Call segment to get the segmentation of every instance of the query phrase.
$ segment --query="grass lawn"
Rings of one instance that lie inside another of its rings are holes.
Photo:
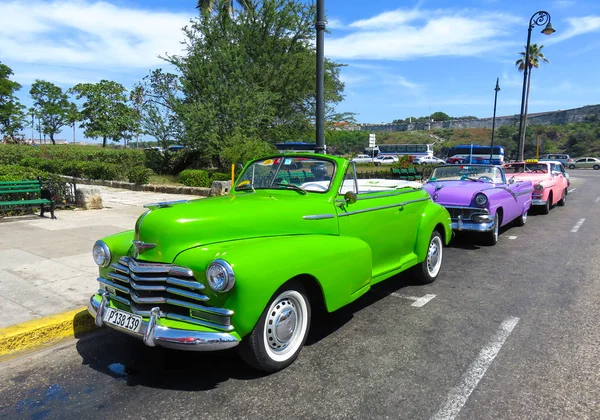
[[[158,175],[154,174],[156,175],[151,175],[149,179],[149,184],[156,185],[184,185],[179,182],[179,179],[177,175]]]

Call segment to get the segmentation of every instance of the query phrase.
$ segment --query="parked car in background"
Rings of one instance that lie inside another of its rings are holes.
[[[372,163],[374,158],[368,155],[364,154],[360,154],[351,160],[354,162],[359,163]]]
[[[182,145],[172,145],[167,147],[167,150],[171,152],[178,152],[184,149],[186,147]]]
[[[516,162],[503,165],[504,170],[506,175],[509,179],[509,184],[512,180],[531,181],[534,189],[532,196],[532,206],[536,206],[541,209],[543,214],[548,214],[551,207],[555,205],[565,206],[568,192],[568,181],[561,163],[557,161],[539,161],[534,160],[523,162]]]
[[[600,170],[600,159],[592,157],[581,157],[583,158],[578,158],[571,161],[568,165],[569,169],[592,168],[596,170]]]
[[[385,155],[387,156],[380,156],[376,157],[373,161],[374,164],[378,166],[381,165],[390,165],[399,162],[399,161],[398,157],[389,155]]]
[[[424,187],[432,197],[433,201],[442,205],[448,210],[451,216],[453,229],[457,231],[468,231],[481,232],[487,245],[495,245],[498,241],[499,227],[506,225],[513,221],[520,226],[526,223],[528,211],[531,205],[533,186],[531,181],[523,181],[507,182],[504,172],[501,167],[490,165],[463,165],[445,165],[436,167]]]
[[[425,156],[423,157],[418,157],[413,160],[412,163],[417,164],[433,164],[437,165],[446,163],[445,160],[435,157],[431,157]]]
[[[566,166],[567,165],[574,160],[567,154],[556,153],[554,154],[545,154],[540,156],[538,160],[539,161],[557,161],[561,163]]]
[[[90,298],[88,309],[98,326],[105,326],[138,338],[151,347],[157,346],[192,351],[211,351],[238,347],[243,360],[257,369],[269,372],[278,371],[293,363],[304,345],[312,321],[320,322],[321,309],[331,312],[347,305],[368,292],[373,285],[409,269],[414,280],[420,283],[431,283],[438,277],[442,265],[443,247],[451,240],[452,228],[449,213],[441,206],[433,202],[419,182],[384,179],[357,179],[355,163],[342,158],[311,153],[294,153],[253,160],[246,165],[230,195],[180,202],[164,202],[146,205],[149,210],[140,216],[133,229],[100,239],[93,247],[93,257],[99,268],[99,291]],[[115,339],[111,334],[102,339]]]

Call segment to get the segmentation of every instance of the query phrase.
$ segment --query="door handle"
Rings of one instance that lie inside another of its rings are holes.
[[[399,211],[403,211],[404,209],[404,205],[400,205],[398,209]]]

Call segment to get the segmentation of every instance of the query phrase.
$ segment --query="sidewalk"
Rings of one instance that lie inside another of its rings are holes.
[[[55,212],[58,219],[40,218],[36,215],[0,218],[0,328],[52,315],[86,306],[89,298],[99,288],[96,279],[98,271],[91,255],[93,244],[99,238],[122,231],[132,229],[138,216],[144,211],[143,204],[165,201],[201,198],[193,196],[130,191],[96,186],[101,192],[104,210],[64,210]]]

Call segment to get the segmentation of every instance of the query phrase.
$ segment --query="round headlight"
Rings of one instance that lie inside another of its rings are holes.
[[[101,267],[106,267],[110,264],[111,258],[111,254],[109,249],[107,245],[102,241],[97,241],[93,247],[93,258],[96,264]]]
[[[478,193],[475,197],[475,203],[476,201],[477,205],[482,206],[486,205],[488,201],[488,199],[486,195],[482,193]]]
[[[536,191],[542,191],[544,188],[542,184],[536,184],[534,188],[535,188]]]
[[[206,277],[208,284],[215,292],[222,293],[231,290],[235,283],[235,276],[231,265],[222,259],[217,259],[209,265],[206,271]]]

